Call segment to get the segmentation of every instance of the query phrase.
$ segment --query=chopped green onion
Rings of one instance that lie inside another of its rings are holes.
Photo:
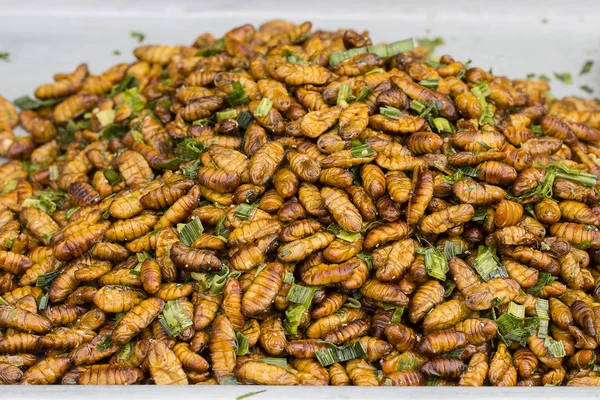
[[[119,125],[112,124],[105,127],[99,132],[99,137],[108,141],[115,139],[121,139],[127,131],[126,127]]]
[[[207,57],[215,55],[221,52],[224,48],[225,42],[224,38],[220,38],[215,44],[212,48],[206,49],[201,50],[196,53],[196,56],[202,56]]]
[[[545,339],[544,344],[549,353],[553,356],[559,358],[565,357],[566,353],[562,341],[557,341],[548,336]]]
[[[200,160],[197,160],[193,165],[184,169],[182,173],[186,178],[191,179],[196,179],[198,171],[201,165],[201,164]]]
[[[444,281],[446,280],[446,274],[448,271],[448,266],[446,258],[442,252],[436,247],[433,247],[425,249],[425,266],[427,273],[432,277]]]
[[[426,60],[424,63],[429,66],[436,69],[437,69],[447,65],[434,60]]]
[[[531,79],[535,77],[535,73],[529,73],[526,75],[526,79]]]
[[[347,101],[352,95],[352,90],[349,84],[344,83],[340,85],[337,98],[337,105],[343,107],[347,107],[348,105]]]
[[[357,258],[365,262],[370,270],[371,269],[372,269],[373,256],[369,255],[366,255],[362,253],[360,253],[356,255],[356,259]]]
[[[36,282],[36,286],[41,287],[47,287],[51,284],[53,280],[61,274],[61,271],[58,270],[43,274],[38,274],[37,277]]]
[[[571,74],[569,72],[561,73],[554,72],[554,75],[556,79],[567,84],[572,84],[573,82]]]
[[[190,222],[186,224],[178,224],[177,228],[179,233],[179,237],[183,243],[189,246],[197,239],[204,230],[203,226],[200,220],[197,216],[194,216]]]
[[[249,349],[249,339],[242,333],[236,330],[235,332],[236,338],[236,355],[240,356],[245,355],[248,353]]]
[[[158,317],[160,323],[170,337],[173,337],[178,335],[185,329],[193,325],[193,321],[178,301],[173,300],[167,302],[164,307],[162,314]]]
[[[539,80],[541,80],[547,83],[548,83],[552,80],[547,76],[548,75],[542,74],[538,76]]]
[[[453,292],[456,287],[456,284],[451,280],[446,280],[444,283],[445,292],[444,294],[444,298],[447,298],[451,296]]]
[[[536,301],[536,314],[540,321],[538,332],[538,336],[541,338],[545,338],[548,334],[548,327],[550,319],[548,314],[549,304],[548,300],[537,298]]]
[[[131,132],[133,139],[137,142],[141,143],[145,143],[141,132],[136,130],[131,130]]]
[[[396,307],[392,316],[391,321],[393,323],[400,323],[405,309],[404,307]]]
[[[284,50],[286,51],[284,52],[288,62],[292,64],[302,65],[309,64],[308,62],[307,62],[299,56],[295,54],[288,50]]]
[[[163,162],[157,163],[155,165],[156,168],[167,169],[171,169],[175,168],[179,165],[187,161],[183,159],[178,157],[175,157],[171,159],[171,160]]]
[[[286,297],[290,302],[298,304],[303,304],[308,308],[310,305],[314,296],[315,290],[312,288],[299,285],[293,283]]]
[[[261,391],[249,392],[239,396],[234,400],[242,400],[246,398],[250,397],[266,392],[266,390],[259,390]]]
[[[472,61],[470,58],[465,65],[463,69],[462,68],[456,76],[456,78],[461,79],[465,78],[466,72],[469,69],[472,62]]]
[[[118,84],[113,86],[109,95],[110,97],[114,97],[115,95],[124,91],[129,88],[136,87],[140,86],[139,85],[139,80],[132,75],[128,75]]]
[[[361,102],[365,100],[371,94],[373,90],[369,87],[366,86],[362,88],[357,97],[356,100]]]
[[[6,62],[10,62],[9,55],[9,53],[7,52],[0,52],[0,59]]]
[[[274,365],[278,366],[287,370],[288,368],[287,363],[287,359],[285,358],[271,357],[260,357],[258,360],[261,362],[272,365]]]
[[[420,114],[424,112],[427,107],[425,104],[418,100],[412,100],[409,108],[415,111]]]
[[[486,282],[496,277],[508,278],[508,274],[504,266],[500,263],[496,254],[496,248],[491,246],[486,246],[480,245],[478,249],[478,254],[473,264],[474,267],[482,279]]]
[[[401,359],[397,365],[396,368],[397,371],[408,370],[420,370],[420,368],[419,361],[413,357],[405,357]]]
[[[284,278],[284,283],[290,284],[290,285],[294,283],[295,281],[294,274],[288,271],[286,271]]]
[[[113,123],[115,118],[116,114],[115,110],[111,109],[107,109],[101,111],[96,114],[96,117],[100,123],[102,127],[105,127]]]
[[[387,106],[383,107],[380,107],[379,110],[380,114],[381,114],[388,118],[397,120],[403,116],[403,113],[398,109],[393,107]]]
[[[227,99],[231,106],[234,107],[239,105],[248,104],[250,101],[241,83],[236,81],[232,83],[233,90],[232,93],[227,96]]]
[[[113,186],[121,182],[122,180],[118,172],[113,169],[108,169],[104,170],[104,175],[107,180],[111,186]]]
[[[439,86],[440,79],[438,78],[434,78],[436,79],[426,79],[419,81],[419,83],[420,85],[429,89],[437,89]]]
[[[284,326],[286,334],[296,335],[298,327],[301,321],[302,317],[308,308],[303,304],[290,304],[287,309],[285,313]]]
[[[244,130],[246,130],[252,121],[253,119],[252,114],[247,111],[241,111],[238,116],[237,120],[239,127],[243,129]]]
[[[338,225],[334,223],[330,224],[327,228],[327,232],[328,231],[336,235],[336,237],[348,242],[355,242],[361,238],[361,237],[360,233],[350,233],[344,230]]]
[[[139,43],[143,42],[145,38],[145,34],[142,33],[137,31],[130,31],[130,36],[138,41],[138,43]]]
[[[443,253],[446,260],[449,260],[455,256],[456,256],[463,253],[462,246],[458,243],[447,240],[444,244],[444,248]]]
[[[269,99],[265,97],[261,101],[259,105],[254,109],[254,115],[259,117],[263,117],[267,116],[273,104],[273,102]]]
[[[543,133],[540,125],[531,125],[530,128],[531,131],[538,136],[543,134],[541,133]]]
[[[351,153],[354,158],[362,158],[374,156],[375,152],[368,144],[363,144],[358,140],[353,140],[352,142]]]
[[[518,304],[511,301],[508,305],[508,310],[507,312],[513,315],[518,318],[523,319],[525,318],[525,306],[521,305]]]
[[[209,122],[209,119],[207,118],[201,118],[203,119],[199,119],[192,122],[192,125],[199,126],[207,126]]]
[[[239,205],[234,215],[236,219],[248,220],[252,215],[259,204],[258,202],[252,203],[254,204],[243,203]]]
[[[49,180],[51,181],[55,181],[59,178],[59,174],[58,167],[54,165],[53,165],[48,168],[49,174]]]
[[[0,305],[9,305],[8,301],[7,303],[0,295]]]
[[[427,49],[430,54],[434,52],[437,47],[444,44],[444,39],[440,37],[436,37],[432,39],[426,38],[417,38],[416,40],[418,45]]]
[[[433,123],[437,131],[441,133],[453,133],[453,129],[451,125],[447,119],[440,117],[433,119]]]
[[[64,98],[59,98],[51,99],[40,101],[35,100],[28,96],[23,96],[14,100],[13,102],[16,106],[22,110],[31,110],[47,106],[52,106],[64,100]]]
[[[465,350],[464,348],[459,348],[461,349],[455,349],[446,353],[442,354],[442,357],[448,358],[461,359],[462,356]]]
[[[145,103],[140,96],[137,87],[126,89],[123,93],[123,98],[124,102],[130,106],[133,111],[138,112],[142,111],[145,107]]]
[[[198,160],[201,156],[207,149],[205,144],[192,138],[188,138],[183,140],[177,144],[176,153],[179,156],[183,158],[184,157],[191,160]]]
[[[413,50],[414,48],[414,42],[412,38],[395,42],[385,45],[378,45],[355,48],[342,52],[330,52],[330,65],[334,66],[345,60],[353,57],[359,54],[372,53],[376,54],[382,58],[394,56],[397,54]]]
[[[594,91],[594,89],[587,85],[581,85],[580,88],[582,90],[589,94],[593,93]]]
[[[349,345],[343,347],[320,350],[315,352],[315,356],[322,366],[328,366],[335,363],[342,362],[357,358],[361,358],[366,356],[366,352],[361,342],[357,341]]]
[[[226,217],[223,215],[219,220],[215,228],[215,235],[220,239],[225,242],[227,242],[227,240],[232,230],[227,228],[225,228],[224,224]]]
[[[128,360],[133,353],[134,351],[135,346],[135,342],[131,341],[126,344],[118,354],[118,358],[124,360]]]
[[[96,349],[103,351],[107,350],[111,345],[112,343],[112,336],[108,335],[104,340],[103,342],[99,343],[96,345]]]
[[[484,98],[488,97],[491,93],[491,89],[490,91],[487,81],[483,81],[475,85],[471,90],[472,93],[476,95],[480,95],[484,97]],[[474,93],[478,91],[478,94]]]
[[[46,309],[48,305],[49,299],[49,294],[45,293],[47,294],[44,294],[40,297],[38,309],[41,311]]]
[[[592,60],[587,60],[583,66],[579,74],[580,75],[586,74],[590,72],[594,63],[594,61]]]
[[[216,113],[216,117],[217,121],[220,121],[226,119],[235,119],[237,115],[237,111],[234,109],[231,109],[227,110],[219,112]]]
[[[346,302],[344,303],[343,307],[349,308],[353,308],[357,309],[362,308],[362,305],[359,300],[352,298],[348,298]]]
[[[385,69],[381,68],[376,68],[374,69],[369,71],[365,73],[365,76],[372,75],[370,74],[382,73],[386,73]]]
[[[17,188],[17,180],[15,179],[10,179],[12,180],[8,180],[5,184],[2,191],[2,194],[5,194],[10,192]]]
[[[505,344],[510,345],[514,343],[518,343],[524,347],[526,344],[526,339],[532,335],[538,325],[539,321],[537,317],[521,319],[510,313],[505,313],[496,320],[498,327],[498,334],[500,338]]]

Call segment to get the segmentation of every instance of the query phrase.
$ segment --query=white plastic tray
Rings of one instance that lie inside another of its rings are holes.
[[[88,1],[0,0],[0,52],[10,52],[10,63],[0,61],[0,94],[10,99],[31,93],[41,83],[51,81],[53,73],[72,70],[84,60],[95,73],[119,62],[132,61],[131,51],[138,43],[128,35],[131,30],[146,33],[145,43],[190,44],[198,34],[209,31],[218,36],[235,26],[248,22],[258,24],[268,19],[281,18],[299,22],[311,20],[315,28],[334,29],[340,27],[369,30],[375,41],[389,41],[413,37],[443,37],[447,43],[438,52],[446,52],[463,61],[471,58],[475,65],[512,77],[523,77],[532,71],[552,76],[553,72],[572,72],[575,85],[565,85],[553,79],[552,91],[556,96],[585,95],[578,87],[584,83],[600,93],[600,1],[555,1],[498,0],[494,2],[477,0],[413,0],[409,2],[397,0],[301,0],[291,3],[280,0],[218,0],[214,1],[98,0]],[[600,388],[477,388],[339,388],[238,386],[167,388],[153,387],[2,387],[0,399],[152,399],[232,399],[249,392],[267,390],[249,399],[263,400],[295,398],[312,400],[361,398],[366,400],[391,398],[406,399],[459,399],[466,400],[543,398],[549,400],[569,398],[599,398]],[[590,74],[578,78],[578,74],[586,59],[596,62]],[[111,54],[117,49],[121,51],[121,57]]]

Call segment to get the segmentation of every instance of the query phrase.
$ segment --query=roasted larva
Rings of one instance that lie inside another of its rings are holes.
[[[543,80],[511,80],[443,55],[433,60],[425,47],[414,47],[412,40],[374,46],[367,32],[313,30],[310,22],[297,25],[276,19],[257,27],[242,25],[218,39],[209,34],[200,35],[191,46],[143,45],[134,50],[136,61],[93,75],[84,63],[38,88],[33,99],[0,100],[0,156],[12,159],[0,167],[0,384],[221,384],[407,386],[439,385],[482,386],[600,385],[597,359],[600,329],[600,102],[576,98],[554,99]],[[17,138],[12,130],[20,126],[30,135]]]

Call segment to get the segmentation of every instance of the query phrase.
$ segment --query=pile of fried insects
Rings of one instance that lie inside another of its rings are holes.
[[[34,95],[11,102],[0,97],[0,155],[12,159],[0,167],[0,384],[225,384],[394,386],[443,385],[480,386],[600,385],[600,364],[596,364],[600,334],[600,145],[600,102],[575,98],[553,99],[544,80],[510,80],[445,56],[435,60],[411,39],[375,46],[366,34],[351,30],[311,31],[311,24],[270,21],[256,29],[248,24],[232,30],[219,39],[201,34],[191,46],[143,45],[133,51],[138,61],[116,65],[96,76],[84,64],[39,87]],[[18,125],[30,133],[25,137],[14,136]]]

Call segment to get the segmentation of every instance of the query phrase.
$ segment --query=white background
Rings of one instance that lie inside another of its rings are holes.
[[[487,0],[439,1],[299,0],[295,2],[244,0],[183,1],[125,0],[84,1],[0,0],[0,52],[10,52],[11,63],[0,61],[0,94],[12,99],[31,92],[41,83],[50,81],[54,71],[72,71],[79,62],[86,61],[93,72],[99,72],[113,64],[132,60],[131,51],[138,43],[128,35],[131,30],[146,33],[146,43],[190,44],[198,34],[208,31],[219,37],[230,28],[246,22],[258,23],[273,18],[284,18],[298,22],[312,20],[315,28],[349,27],[369,30],[375,41],[392,41],[409,37],[442,36],[447,44],[439,50],[464,61],[471,58],[475,65],[516,79],[534,71],[552,76],[553,72],[572,72],[575,85],[567,86],[553,79],[552,88],[555,95],[587,95],[578,89],[581,84],[587,84],[600,92],[600,1],[547,0],[543,1]],[[578,79],[578,74],[585,60],[595,60],[595,67],[590,74]],[[121,50],[122,56],[112,55],[114,49]]]
[[[298,22],[312,20],[315,28],[334,29],[340,27],[369,30],[375,41],[392,41],[409,37],[442,36],[447,43],[438,53],[446,52],[464,61],[471,58],[475,65],[515,78],[534,72],[550,75],[554,72],[572,72],[577,84],[570,86],[552,81],[554,95],[584,95],[577,87],[584,83],[600,91],[600,1],[547,0],[534,2],[509,0],[413,1],[300,0],[295,2],[244,0],[185,1],[123,0],[84,1],[0,0],[0,52],[10,52],[10,63],[0,62],[0,94],[11,99],[30,93],[41,83],[51,81],[52,73],[72,70],[80,62],[87,62],[93,72],[99,72],[113,64],[132,60],[131,51],[138,44],[129,35],[130,30],[146,33],[146,43],[190,44],[198,34],[209,31],[218,37],[232,27],[248,22],[256,24],[272,18],[283,18]],[[539,388],[535,389],[379,388],[269,388],[266,392],[249,398],[255,400],[294,398],[304,400],[347,398],[375,399],[396,398],[443,399],[447,397],[465,400],[543,398],[548,400],[570,398],[598,398],[599,389]],[[53,387],[42,388],[3,387],[0,399],[135,399],[159,398],[179,400],[185,398],[208,399],[234,399],[241,394],[266,388],[251,386],[242,387],[160,388],[147,387],[111,388]],[[580,79],[576,76],[587,59],[596,61],[592,72]],[[112,55],[114,49],[121,50],[122,56]]]

